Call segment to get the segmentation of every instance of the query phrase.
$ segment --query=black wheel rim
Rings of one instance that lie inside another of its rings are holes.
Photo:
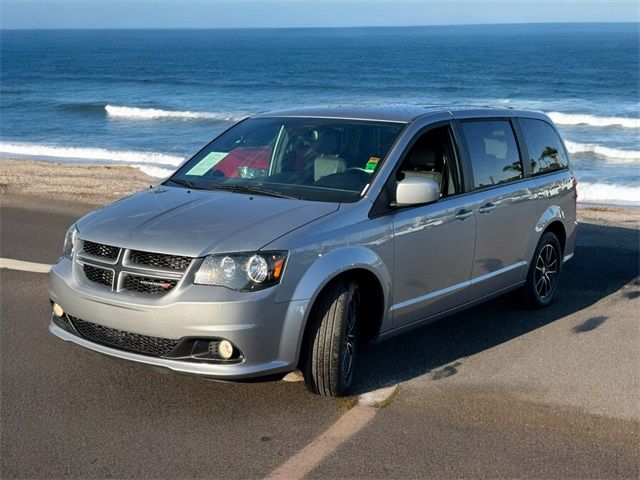
[[[541,250],[536,261],[534,279],[536,292],[541,300],[549,298],[553,293],[556,287],[558,266],[558,251],[550,244],[545,244]]]
[[[346,329],[343,343],[341,365],[342,363],[342,374],[345,385],[349,385],[353,376],[353,372],[357,350],[357,327],[358,305],[357,297],[353,296],[349,303],[346,322]]]

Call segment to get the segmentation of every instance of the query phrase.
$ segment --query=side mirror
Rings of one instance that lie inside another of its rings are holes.
[[[440,196],[440,191],[439,184],[433,179],[415,176],[417,177],[410,177],[398,182],[396,190],[396,206],[406,206],[432,203],[438,200]]]

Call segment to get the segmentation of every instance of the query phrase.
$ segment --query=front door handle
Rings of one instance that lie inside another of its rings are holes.
[[[483,214],[489,213],[489,212],[493,211],[496,207],[496,205],[490,202],[489,202],[478,209],[478,213]]]
[[[463,220],[473,215],[473,211],[469,209],[462,209],[456,213],[455,218],[459,220]]]

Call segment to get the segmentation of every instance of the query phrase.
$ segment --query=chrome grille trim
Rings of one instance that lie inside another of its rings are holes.
[[[77,252],[75,259],[79,268],[75,269],[81,282],[88,286],[103,289],[108,289],[113,292],[150,298],[158,298],[169,293],[174,290],[193,263],[193,258],[189,257],[130,249],[86,241],[82,241],[81,247]],[[107,275],[106,271],[111,273],[110,283]]]

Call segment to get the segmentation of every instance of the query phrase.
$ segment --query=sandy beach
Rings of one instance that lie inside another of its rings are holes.
[[[116,200],[146,188],[160,180],[142,173],[139,169],[126,165],[83,164],[77,163],[57,163],[32,160],[0,159],[0,200],[3,204],[12,205],[28,202],[30,198],[51,200],[50,209],[56,209],[60,206],[67,208],[76,204],[87,206],[99,206]],[[615,225],[630,228],[638,228],[640,224],[640,208],[608,205],[579,204],[578,213],[578,221],[611,226]]]
[[[14,203],[15,198],[34,197],[66,202],[75,202],[97,206],[113,201],[141,190],[158,181],[158,179],[144,174],[139,169],[125,165],[110,165],[70,163],[58,163],[30,160],[0,159],[0,195],[3,202]]]

